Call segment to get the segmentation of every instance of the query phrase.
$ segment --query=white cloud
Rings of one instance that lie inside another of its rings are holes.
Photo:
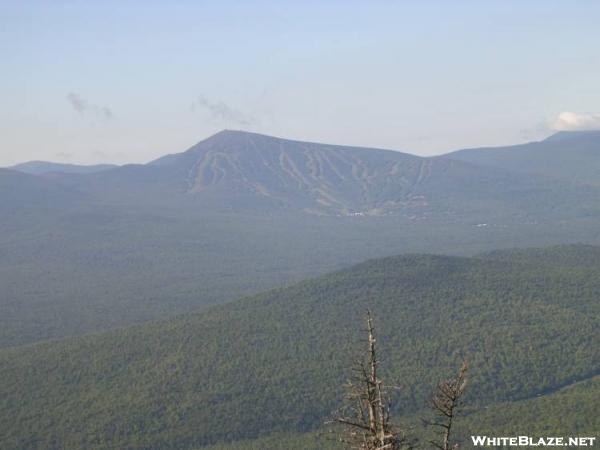
[[[89,103],[86,99],[75,93],[71,92],[65,97],[73,109],[81,116],[90,115],[98,119],[104,120],[108,121],[114,119],[114,115],[111,109],[105,106],[97,105]]]
[[[565,112],[561,112],[555,120],[551,122],[551,128],[556,131],[571,131],[594,130],[600,130],[600,114],[583,113]]]
[[[221,122],[227,125],[235,125],[248,126],[253,125],[256,121],[254,118],[242,112],[232,108],[222,101],[212,102],[202,95],[200,95],[192,105],[191,109],[202,108],[206,109],[210,115],[210,119],[219,122]]]

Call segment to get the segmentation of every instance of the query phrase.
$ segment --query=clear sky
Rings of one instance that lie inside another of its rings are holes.
[[[509,144],[538,139],[560,129],[600,128],[600,2],[596,1],[316,1],[68,1],[10,1],[0,1],[0,166],[35,159],[74,163],[145,162],[167,153],[179,152],[225,127],[305,140],[396,149],[425,156],[466,147]]]

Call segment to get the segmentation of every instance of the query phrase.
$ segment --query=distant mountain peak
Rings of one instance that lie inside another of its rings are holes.
[[[600,137],[600,130],[582,130],[578,131],[559,131],[555,133],[543,140],[547,142],[556,141],[560,141],[585,137]]]
[[[564,150],[561,145],[540,142],[519,146],[520,151],[508,150],[509,155],[524,155],[525,162],[520,161],[507,167],[491,168],[485,157],[496,154],[496,150],[466,151],[466,156],[454,153],[443,157],[427,158],[389,150],[343,146],[284,139],[241,130],[222,130],[181,153],[166,156],[149,164],[169,175],[171,184],[197,201],[204,201],[237,210],[272,210],[293,209],[315,214],[343,216],[374,216],[397,215],[416,220],[441,211],[449,217],[457,213],[457,209],[447,199],[455,196],[459,198],[475,196],[472,185],[479,185],[478,197],[471,200],[478,202],[483,192],[496,199],[498,186],[518,186],[526,191],[539,188],[543,180],[536,181],[521,174],[529,165],[536,165],[530,170],[553,176],[539,163],[552,161],[545,148],[552,148],[555,153]],[[570,149],[565,157],[557,159],[556,166],[564,170],[572,158]],[[572,147],[591,146],[595,150],[594,140],[576,139]],[[534,158],[526,157],[528,145],[537,152],[545,151]],[[474,151],[476,158],[468,158]],[[589,177],[597,178],[594,172]]]
[[[600,130],[590,130],[588,131],[560,131],[540,141],[504,147],[495,147],[479,149],[466,149],[444,155],[446,157],[483,166],[493,167],[517,173],[548,177],[565,182],[581,185],[600,186]]]
[[[216,136],[261,136],[275,139],[276,137],[255,132],[245,130],[233,129],[224,129],[214,134],[213,137]]]
[[[237,200],[245,205],[267,204],[281,208],[298,207],[309,212],[346,215],[381,215],[413,204],[412,195],[416,185],[425,181],[431,174],[431,166],[445,165],[416,156],[389,150],[342,146],[285,139],[252,132],[237,130],[222,130],[181,153],[167,156],[155,161],[150,165],[167,167],[184,179],[186,193],[200,196],[227,199],[228,204]]]
[[[253,141],[256,143],[276,142],[283,143],[299,143],[309,145],[315,145],[335,147],[342,147],[338,145],[314,142],[285,138],[251,131],[230,129],[224,129],[216,133],[201,141],[187,151],[191,151],[196,147],[204,143],[217,141],[220,142],[239,143]],[[351,149],[356,147],[347,147]]]
[[[83,174],[87,174],[99,172],[117,167],[116,165],[107,164],[89,165],[81,165],[43,161],[30,161],[10,167],[10,169],[33,175],[42,175],[50,173],[60,173]]]

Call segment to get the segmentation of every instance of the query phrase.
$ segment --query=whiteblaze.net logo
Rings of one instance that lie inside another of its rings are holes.
[[[471,436],[474,447],[493,447],[497,448],[520,447],[593,447],[597,437],[541,437],[519,436],[506,437],[476,436]]]

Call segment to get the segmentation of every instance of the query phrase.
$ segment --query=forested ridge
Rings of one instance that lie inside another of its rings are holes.
[[[542,250],[495,252],[472,258],[424,255],[408,255],[372,260],[332,274],[175,319],[86,336],[4,349],[0,351],[0,423],[2,448],[82,448],[183,449],[236,440],[246,440],[277,433],[302,433],[320,429],[341,400],[342,386],[353,357],[362,344],[361,318],[368,307],[376,319],[385,379],[401,387],[392,398],[394,415],[408,417],[420,415],[435,380],[453,371],[461,358],[468,357],[471,365],[467,403],[477,410],[509,401],[512,409],[520,407],[515,401],[531,399],[596,375],[600,369],[600,302],[600,248],[585,246],[565,246]],[[591,423],[576,417],[566,427],[580,433],[590,432]],[[596,381],[577,395],[597,392]]]
[[[550,394],[518,401],[496,403],[482,408],[468,408],[457,418],[455,434],[462,448],[472,448],[470,436],[475,435],[498,436],[560,436],[567,437],[579,434],[583,436],[587,431],[591,437],[600,429],[600,418],[597,413],[600,408],[600,377],[596,377],[567,387]],[[345,448],[337,441],[335,431],[327,426],[317,431],[306,433],[277,433],[256,439],[216,444],[212,446],[197,448],[204,450],[302,450],[306,449],[329,450],[341,450]],[[419,421],[416,416],[407,418],[403,417],[406,427],[412,435],[420,438],[421,445],[428,449],[427,438],[431,437],[430,433]],[[423,410],[422,415],[426,417],[428,412]]]

